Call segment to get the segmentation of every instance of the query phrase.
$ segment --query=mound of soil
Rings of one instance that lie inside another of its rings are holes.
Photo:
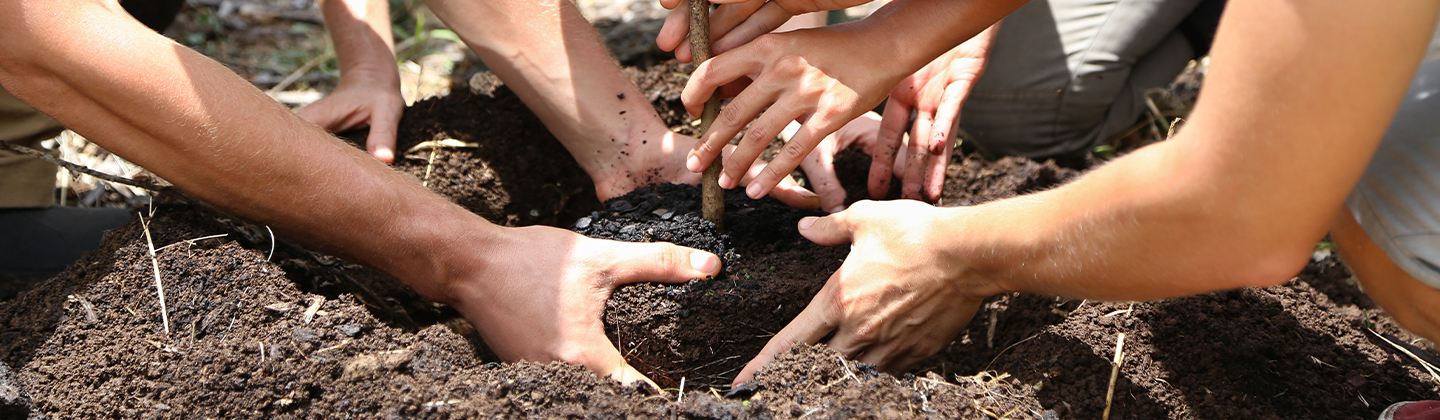
[[[0,412],[6,416],[91,417],[251,417],[920,418],[1099,418],[1104,408],[1117,334],[1126,333],[1112,418],[1228,419],[1233,418],[1373,418],[1391,402],[1437,397],[1437,382],[1381,336],[1397,343],[1418,343],[1361,293],[1342,264],[1320,257],[1289,284],[1142,303],[1075,301],[1021,293],[993,297],[951,346],[901,377],[891,377],[818,346],[797,348],[760,372],[752,384],[733,390],[718,389],[808,302],[848,253],[848,247],[818,247],[797,236],[795,221],[813,212],[789,209],[775,202],[727,195],[727,231],[717,235],[698,215],[698,190],[673,184],[645,188],[599,205],[590,184],[561,147],[506,88],[491,86],[418,103],[404,114],[399,147],[450,137],[478,147],[437,149],[433,164],[427,150],[408,154],[395,167],[490,220],[509,225],[552,223],[595,237],[634,241],[670,241],[718,253],[727,263],[721,275],[677,285],[641,284],[620,288],[605,308],[606,332],[631,362],[671,392],[623,386],[568,364],[498,363],[455,311],[424,301],[383,273],[294,246],[260,228],[201,207],[177,203],[157,206],[148,225],[158,251],[153,261],[139,219],[112,232],[99,249],[61,275],[0,305]],[[972,204],[1052,187],[1077,174],[1049,163],[958,157],[950,165],[943,204]],[[851,152],[839,168],[853,199],[863,196],[867,157]],[[641,74],[653,81],[674,79],[663,66]],[[162,315],[156,290],[156,268],[164,287],[167,312]],[[669,103],[663,92],[647,99]]]

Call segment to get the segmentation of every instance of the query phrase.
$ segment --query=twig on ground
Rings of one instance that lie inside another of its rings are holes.
[[[267,91],[267,94],[272,94],[280,92],[297,80],[310,70],[316,66],[335,57],[334,51],[332,50],[314,58],[304,64],[278,83],[273,87]]]
[[[74,172],[78,172],[89,175],[102,180],[126,185],[152,191],[159,191],[162,187],[153,183],[125,178],[100,172],[77,164],[60,159],[52,157],[42,152],[24,146],[16,145],[5,142],[0,142],[0,149],[4,149],[28,155],[58,165]]]
[[[680,381],[678,391],[677,404],[683,403],[684,390],[686,381],[686,377],[682,377]]]
[[[1103,413],[1102,420],[1109,420],[1112,405],[1115,386],[1123,357],[1123,352],[1125,333],[1118,333],[1117,342],[1113,364],[1108,386],[1105,407]]]
[[[311,322],[325,300],[325,297],[321,296],[317,296],[312,299],[310,307],[305,312],[302,320],[304,324],[308,324]]]
[[[161,247],[156,249],[157,252],[162,251],[171,247],[184,244],[189,244],[203,240],[224,237],[228,236],[228,234],[219,234],[215,235],[211,235],[192,239],[185,240],[167,245]]]
[[[992,308],[989,312],[989,322],[987,328],[987,333],[986,340],[987,348],[993,348],[993,341],[998,320],[998,311]]]
[[[168,337],[170,331],[168,317],[168,311],[166,307],[165,296],[154,245],[151,233],[148,227],[148,222],[145,217],[141,216],[140,219],[146,238],[150,258],[152,262],[153,272],[162,315],[162,321],[165,333]],[[153,212],[151,216],[153,220]]]
[[[1366,331],[1369,332],[1397,349],[1417,362],[1438,382],[1440,382],[1440,374],[1437,374],[1437,368],[1406,348],[1398,344],[1370,328],[1366,328]]]
[[[843,357],[837,354],[837,358],[839,359],[840,364],[844,370],[847,376],[855,380],[857,384],[861,384],[861,382],[855,374],[850,370]]]

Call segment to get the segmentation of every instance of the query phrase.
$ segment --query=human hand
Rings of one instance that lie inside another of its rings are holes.
[[[393,162],[399,122],[406,103],[399,93],[398,72],[393,84],[369,78],[355,77],[344,81],[328,96],[295,112],[303,118],[333,133],[366,127],[370,128],[365,147],[373,157],[388,164]]]
[[[908,142],[904,142],[905,153],[896,158],[895,171],[902,180],[902,198],[938,202],[943,186],[945,172],[955,145],[961,107],[985,69],[988,55],[999,27],[997,23],[936,59],[914,74],[901,81],[890,94],[879,130],[880,149],[894,151],[899,149],[913,110],[916,117],[910,129]],[[875,172],[872,167],[871,192],[875,192]],[[888,188],[889,177],[885,177],[883,184]]]
[[[671,132],[661,124],[651,130],[665,133],[657,140],[653,138],[647,141],[631,140],[619,143],[607,140],[591,142],[603,153],[617,156],[615,160],[597,160],[603,163],[587,170],[595,184],[598,198],[603,201],[626,194],[638,188],[659,183],[680,183],[692,185],[700,185],[701,175],[685,169],[686,152],[693,148],[698,139]],[[801,186],[788,174],[769,195],[792,207],[811,209],[820,208],[820,200],[817,195]],[[764,161],[757,161],[742,179],[742,183],[748,182],[764,168]],[[734,146],[726,146],[727,155],[733,150]]]
[[[844,210],[847,193],[837,177],[834,162],[836,154],[851,147],[858,147],[872,158],[868,185],[869,199],[884,199],[888,192],[898,145],[881,144],[877,141],[879,128],[882,120],[881,116],[872,112],[866,112],[820,142],[801,163],[812,188],[820,198],[820,208],[832,213]],[[792,123],[781,135],[788,141],[793,135],[792,129],[798,129],[798,123]]]
[[[504,230],[491,244],[485,244],[489,264],[482,267],[455,267],[459,269],[480,269],[481,275],[449,283],[446,301],[472,322],[490,348],[505,361],[564,362],[583,365],[600,375],[612,377],[624,383],[651,382],[627,363],[605,334],[601,318],[606,302],[614,288],[626,284],[650,281],[673,283],[712,276],[719,272],[720,260],[714,254],[665,243],[626,243],[588,238],[565,230],[539,226]]]
[[[725,188],[733,188],[769,142],[791,121],[799,121],[803,125],[776,157],[745,188],[751,198],[763,197],[786,175],[792,171],[823,138],[878,104],[896,83],[915,70],[889,66],[883,55],[867,53],[883,50],[884,40],[855,31],[838,30],[828,27],[764,35],[730,53],[717,56],[697,67],[681,97],[692,115],[697,115],[716,88],[745,77],[754,80],[725,107],[687,159],[687,168],[694,172],[701,172],[746,124],[751,124],[734,152],[726,160],[719,184]]]
[[[755,358],[744,367],[734,381],[736,385],[750,381],[757,370],[798,343],[809,345],[832,333],[828,346],[846,357],[877,365],[883,371],[898,372],[942,349],[970,322],[985,296],[976,292],[988,288],[970,287],[961,281],[968,271],[938,244],[950,236],[940,224],[946,223],[946,211],[919,202],[906,200],[885,202],[860,201],[845,211],[822,218],[804,218],[799,223],[801,234],[820,245],[832,246],[852,244],[852,250],[840,268],[799,315],[771,339]]]

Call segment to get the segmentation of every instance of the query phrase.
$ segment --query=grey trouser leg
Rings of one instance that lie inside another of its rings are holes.
[[[1372,239],[1398,266],[1417,279],[1433,287],[1440,288],[1440,58],[1424,62],[1415,76],[1403,102],[1367,169],[1346,203],[1359,224]]]
[[[986,70],[962,110],[960,125],[987,149],[998,154],[1046,158],[1083,151],[1133,126],[1145,112],[1144,90],[1167,85],[1182,70],[1195,53],[1177,28],[1201,0],[1033,0],[1004,19]]]

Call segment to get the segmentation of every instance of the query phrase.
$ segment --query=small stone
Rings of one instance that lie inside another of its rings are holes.
[[[582,217],[577,221],[575,225],[575,229],[587,229],[591,224],[593,220],[589,217]]]
[[[633,224],[623,227],[619,232],[619,234],[624,235],[629,235],[634,234],[638,229],[638,225]]]
[[[657,216],[661,216],[663,218],[665,214],[669,212],[669,209],[659,208],[654,210],[651,213]]]
[[[619,212],[627,212],[632,210],[636,207],[628,201],[624,200],[615,200],[610,206],[614,211]]]
[[[360,332],[361,328],[358,324],[345,324],[337,327],[342,333],[348,336],[353,337],[357,335]]]

